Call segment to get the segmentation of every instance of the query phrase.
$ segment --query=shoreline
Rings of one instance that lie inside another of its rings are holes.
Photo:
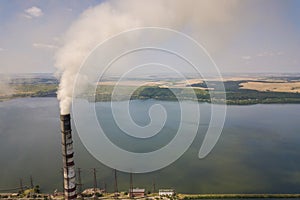
[[[265,198],[272,199],[276,199],[280,198],[281,199],[285,199],[300,198],[300,194],[185,194],[179,193],[175,195],[177,196],[159,196],[158,193],[149,194],[142,197],[129,198],[127,195],[122,195],[118,197],[119,198],[114,197],[114,193],[105,193],[100,197],[95,198],[98,199],[137,199],[175,199],[183,200],[194,199],[263,199],[261,198],[267,199]],[[59,195],[58,196],[54,196],[51,194],[40,193],[36,193],[35,196],[25,197],[17,196],[16,193],[0,193],[0,198],[3,199],[11,199],[9,200],[18,199],[55,199],[59,200],[59,199],[63,200],[63,196]],[[93,197],[85,197],[83,198],[79,196],[75,199],[96,199]]]
[[[223,198],[227,199],[231,198],[232,199],[239,199],[244,198],[242,199],[249,198],[254,199],[269,198],[300,198],[300,194],[178,194],[179,199],[225,199]]]
[[[261,105],[286,105],[293,104],[297,105],[300,104],[300,98],[298,101],[298,99],[294,101],[267,101],[247,102],[238,102],[234,101],[228,102],[225,103],[221,101],[219,102],[213,102],[201,100],[189,99],[179,99],[181,100],[174,99],[154,98],[135,98],[130,100],[148,100],[167,101],[171,101],[169,102],[176,101],[188,101],[201,103],[205,103],[218,105],[237,106],[242,106]],[[4,98],[0,98],[0,103],[18,99],[33,98],[56,98],[56,96],[52,95],[47,95],[49,96],[44,95],[46,96],[17,96]],[[104,99],[102,100],[97,100],[95,101],[96,103],[101,102],[109,102],[111,101],[118,102],[127,101],[125,100],[120,99],[118,100],[113,100],[109,99],[105,100]]]

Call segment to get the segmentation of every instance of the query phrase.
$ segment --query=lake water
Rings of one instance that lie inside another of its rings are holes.
[[[155,172],[144,174],[133,174],[134,186],[152,190],[154,181],[157,188],[175,188],[178,192],[187,193],[300,193],[300,105],[268,105],[228,106],[226,122],[220,139],[211,153],[204,159],[198,159],[198,152],[202,142],[210,114],[209,110],[210,104],[200,104],[202,118],[197,135],[192,145],[183,156],[170,166]],[[23,98],[0,103],[0,189],[13,188],[19,186],[19,179],[22,178],[24,185],[29,185],[29,176],[33,176],[34,184],[39,184],[43,192],[51,192],[56,189],[62,190],[62,178],[60,170],[62,165],[61,152],[61,141],[58,103],[55,98]],[[152,151],[160,148],[174,137],[180,118],[177,102],[170,102],[150,100],[143,101],[137,100],[131,102],[131,114],[136,123],[142,125],[146,125],[150,122],[147,110],[152,104],[163,104],[170,115],[161,133],[147,141],[140,139],[130,139],[119,130],[113,120],[109,108],[109,103],[105,102],[97,103],[96,108],[99,120],[103,125],[105,130],[111,132],[108,138],[121,147],[131,151],[142,152]],[[83,188],[92,187],[93,181],[92,168],[97,168],[98,185],[102,187],[106,186],[109,191],[113,191],[113,171],[96,160],[89,154],[81,142],[73,125],[76,166],[82,168]],[[129,186],[129,174],[118,172],[118,190],[127,190]],[[183,102],[192,108],[197,102]],[[124,102],[120,102],[117,106],[122,107]]]

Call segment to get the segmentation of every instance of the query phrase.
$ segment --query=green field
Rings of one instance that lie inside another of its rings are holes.
[[[300,103],[300,94],[298,93],[283,92],[261,91],[246,89],[242,89],[240,85],[243,81],[228,81],[222,82],[218,81],[211,81],[206,84],[205,82],[201,83],[193,84],[188,87],[175,87],[145,86],[137,87],[129,99],[151,99],[171,101],[184,100],[188,100],[211,103],[211,93],[214,96],[213,103],[224,103],[234,105],[264,104],[285,103]],[[9,95],[5,94],[0,94],[0,101],[16,98],[25,97],[55,97],[59,83],[55,80],[33,79],[23,79],[11,82],[9,87],[13,89],[13,93]],[[112,94],[114,90],[114,85],[102,85],[97,87],[95,94],[94,92],[88,89],[82,95],[92,101],[98,101],[125,100],[127,99],[126,94],[134,88],[134,86],[119,86],[117,94],[112,99]],[[223,83],[226,91],[226,99],[224,99],[224,95],[218,95],[223,93],[221,85]],[[211,88],[208,90],[207,84]],[[199,87],[203,88],[205,89],[199,89]]]

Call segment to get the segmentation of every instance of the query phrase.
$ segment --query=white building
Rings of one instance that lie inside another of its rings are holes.
[[[173,189],[159,189],[159,196],[174,196],[175,194],[175,190]]]

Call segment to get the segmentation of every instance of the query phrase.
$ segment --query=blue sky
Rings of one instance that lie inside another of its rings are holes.
[[[212,56],[222,72],[236,72],[240,73],[245,72],[300,72],[300,0],[240,0],[238,6],[232,14],[232,20],[225,26],[218,24],[211,24],[208,31],[209,35],[201,41],[201,38],[196,38],[199,42],[204,44],[210,52]],[[22,1],[14,0],[2,0],[0,3],[0,73],[10,73],[55,72],[54,61],[54,54],[61,45],[63,36],[73,22],[76,21],[82,12],[87,9],[102,3],[102,1],[91,0],[83,1],[76,0],[72,1],[47,0],[43,1],[27,0]],[[218,41],[224,37],[221,44],[216,48],[212,41]],[[206,30],[201,30],[204,34]],[[226,37],[222,36],[226,33]]]

